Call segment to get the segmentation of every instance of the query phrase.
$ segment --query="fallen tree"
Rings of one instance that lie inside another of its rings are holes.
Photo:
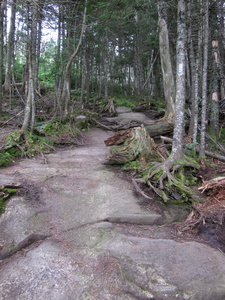
[[[102,128],[113,131],[117,131],[124,130],[140,126],[144,126],[151,137],[161,136],[162,135],[171,134],[173,131],[174,127],[174,123],[169,122],[165,122],[165,120],[160,120],[157,122],[153,121],[147,122],[142,122],[135,120],[119,122],[112,118],[109,122],[109,119],[104,117],[100,120],[95,120],[96,125]]]

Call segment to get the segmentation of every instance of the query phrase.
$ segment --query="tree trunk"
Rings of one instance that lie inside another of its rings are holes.
[[[109,69],[109,62],[108,45],[108,40],[107,36],[105,36],[104,41],[104,63],[103,61],[104,67],[104,99],[107,103],[108,101],[108,85]]]
[[[220,88],[220,77],[222,73],[221,68],[219,48],[220,41],[219,40],[219,6],[216,2],[212,2],[209,9],[210,13],[209,20],[210,18],[210,24],[211,34],[210,34],[212,41],[212,66],[211,81],[210,79],[211,85],[210,87],[211,91],[211,100],[210,105],[211,103],[210,118],[210,132],[217,142],[219,135],[219,110]]]
[[[211,96],[212,94],[211,101],[210,122],[210,132],[217,142],[219,134],[219,82],[220,78],[219,63],[219,56],[218,45],[219,41],[217,40],[213,40],[212,43],[213,64],[212,70],[213,69],[212,75],[211,86]]]
[[[173,75],[170,51],[168,33],[167,24],[162,12],[163,8],[165,5],[165,1],[159,1],[158,7],[159,21],[158,20],[159,28],[159,42],[160,52],[161,66],[163,75],[163,79],[164,93],[166,104],[166,108],[165,119],[171,122],[174,122],[174,112],[175,90],[174,77]]]
[[[193,114],[194,112],[193,123],[193,142],[196,143],[197,141],[198,132],[198,128],[199,122],[198,123],[199,111],[199,106],[198,102],[200,98],[199,95],[199,77],[201,66],[201,59],[200,59],[202,52],[202,30],[202,26],[198,26],[201,28],[198,31],[198,42],[197,49],[195,66],[196,72],[195,78],[194,93],[194,103],[193,107],[194,109]],[[201,8],[200,13],[201,15],[202,10]],[[201,23],[199,24],[202,24],[202,21],[200,21]]]
[[[7,48],[6,61],[5,80],[4,84],[4,88],[5,92],[10,93],[11,93],[12,89],[12,74],[14,55],[14,46],[15,38],[14,40],[15,32],[15,22],[16,4],[17,0],[14,0],[11,5],[11,11],[10,26],[8,36]]]
[[[88,106],[89,106],[90,96],[90,81],[92,66],[92,59],[90,47],[88,46],[86,54],[86,82],[85,80],[86,86],[86,98],[85,105]]]
[[[185,78],[186,46],[186,37],[185,10],[185,0],[178,0],[178,21],[177,30],[178,34],[177,43],[177,58],[176,81],[176,90],[175,113],[175,122],[173,138],[172,151],[172,156],[175,160],[183,158],[184,148],[183,149],[184,133],[184,113],[186,93],[185,84]]]
[[[203,55],[203,66],[202,87],[202,104],[201,121],[201,125],[200,146],[200,158],[204,158],[205,156],[205,143],[206,123],[206,117],[207,97],[207,85],[208,65],[208,50],[209,30],[209,0],[205,0],[204,3],[203,7],[204,19],[203,24],[204,22],[203,29],[204,35],[203,50],[204,48]]]
[[[225,39],[224,22],[225,24],[224,9],[225,0],[220,0],[219,2],[218,0],[218,4],[219,26],[219,40],[224,41],[219,43],[220,62],[221,70],[221,78],[220,87],[221,99],[224,100],[225,98],[225,48],[224,43]]]
[[[135,17],[136,29],[136,33],[134,37],[135,38],[134,51],[134,61],[135,79],[134,77],[135,83],[135,91],[136,95],[140,97],[142,92],[142,88],[143,82],[142,77],[142,71],[141,52],[141,44],[139,36],[138,27],[138,13],[139,12],[135,11]]]
[[[189,55],[190,59],[191,79],[191,113],[189,127],[188,135],[195,144],[197,142],[198,122],[198,115],[199,109],[198,105],[199,95],[199,70],[200,64],[199,66],[200,61],[199,58],[202,44],[202,40],[201,36],[202,32],[201,30],[201,26],[199,26],[198,35],[198,40],[197,44],[196,51],[194,51],[194,43],[192,25],[193,27],[191,20],[192,11],[193,7],[192,5],[193,1],[189,0],[188,10],[188,14],[189,26],[188,31]],[[198,22],[201,24],[201,20]]]
[[[4,43],[3,28],[3,23],[5,7],[5,1],[1,1],[0,6],[0,116],[2,112],[2,108],[3,94],[2,88],[3,70],[3,47]]]
[[[79,40],[78,44],[74,52],[70,57],[65,68],[64,77],[64,81],[62,98],[64,102],[64,117],[67,117],[69,112],[69,110],[68,112],[71,95],[70,84],[70,73],[71,65],[74,59],[77,55],[79,51],[82,44],[83,36],[85,32],[86,26],[86,22],[87,4],[88,0],[85,0],[85,6],[84,10],[82,26]]]
[[[28,91],[26,105],[25,110],[24,123],[23,121],[22,132],[26,132],[29,128],[32,132],[34,128],[35,118],[35,84],[36,86],[35,78],[38,71],[36,70],[37,66],[37,43],[36,45],[37,37],[38,14],[38,7],[36,2],[32,2],[31,9],[31,17],[30,15],[31,22],[30,33],[28,37],[28,56],[27,54],[28,60]],[[28,12],[29,14],[29,10],[28,8]]]
[[[84,97],[85,90],[86,74],[86,68],[85,53],[83,53],[82,58],[82,72],[81,77],[82,75],[81,82],[81,93],[80,100],[82,104],[82,109],[83,109],[85,105],[84,106],[85,102]]]

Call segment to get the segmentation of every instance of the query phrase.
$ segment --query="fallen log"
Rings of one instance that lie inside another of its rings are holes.
[[[208,156],[219,160],[225,162],[225,156],[221,155],[220,154],[211,152],[206,150],[205,153]],[[160,136],[161,140],[164,142],[171,143],[171,145],[173,140],[170,138],[162,136]],[[200,150],[199,151],[199,147],[195,147],[194,149],[198,154]]]
[[[101,127],[105,129],[113,131],[117,131],[124,130],[141,126],[144,126],[151,137],[155,137],[163,135],[170,134],[173,132],[174,124],[172,123],[160,123],[162,122],[157,123],[141,122],[137,120],[132,120],[127,122],[121,123],[119,123],[114,120],[110,121],[110,123],[107,119],[103,118],[102,119],[101,121],[95,121],[96,124]]]
[[[150,135],[152,137],[154,137],[169,134],[173,132],[174,127],[174,123],[167,122],[163,123],[159,122],[159,123],[150,124],[145,122],[144,125],[147,131]]]

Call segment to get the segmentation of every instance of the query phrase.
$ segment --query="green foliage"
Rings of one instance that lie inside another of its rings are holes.
[[[137,104],[136,102],[129,99],[123,98],[114,98],[114,102],[116,106],[124,106],[130,108],[132,108],[136,106]]]
[[[149,102],[152,108],[158,110],[164,110],[165,108],[165,100],[163,98],[155,97],[151,97],[149,100]]]
[[[189,157],[196,158],[196,149],[199,145],[199,143],[197,142],[194,142],[186,144],[185,151],[184,150],[185,155],[187,155]]]
[[[1,152],[0,153],[0,167],[4,167],[8,165],[13,161],[13,157],[9,152],[5,151]]]
[[[221,128],[219,134],[219,142],[221,142],[224,146],[225,144],[225,129]]]
[[[87,130],[89,127],[89,120],[86,116],[84,119],[77,127],[73,122],[73,119],[68,118],[63,120],[58,119],[54,119],[49,123],[39,126],[32,132],[29,131],[23,132],[19,130],[12,133],[8,135],[6,139],[7,145],[0,152],[0,167],[6,166],[12,162],[15,158],[20,157],[27,157],[29,158],[43,153],[47,153],[51,152],[54,148],[54,144],[76,144],[81,136],[81,131]]]
[[[4,213],[6,205],[6,198],[9,198],[11,196],[17,192],[17,190],[16,189],[4,188],[0,188],[0,216],[3,212]],[[6,196],[4,197],[3,195],[7,195],[7,197]]]
[[[55,62],[56,48],[56,44],[55,42],[52,38],[51,40],[46,42],[42,44],[43,50],[41,57],[39,59],[39,72],[38,76],[41,84],[41,86],[48,87],[53,87],[55,82],[56,70],[56,64],[59,62]]]
[[[23,63],[21,62],[21,58],[19,53],[15,60],[14,65],[14,75],[16,82],[22,82],[23,78]]]
[[[4,213],[6,204],[5,201],[5,199],[4,198],[0,196],[0,214]]]
[[[25,133],[25,138],[23,147],[26,154],[29,158],[34,156],[37,154],[43,153],[43,152],[47,153],[49,152],[49,148],[48,145],[51,144],[50,140],[47,138],[28,131],[28,132]]]

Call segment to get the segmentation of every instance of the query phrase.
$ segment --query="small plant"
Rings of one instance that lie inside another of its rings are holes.
[[[132,108],[136,106],[138,104],[134,101],[132,101],[128,99],[122,98],[116,98],[118,99],[114,99],[115,105],[118,106],[124,106],[130,108]]]

